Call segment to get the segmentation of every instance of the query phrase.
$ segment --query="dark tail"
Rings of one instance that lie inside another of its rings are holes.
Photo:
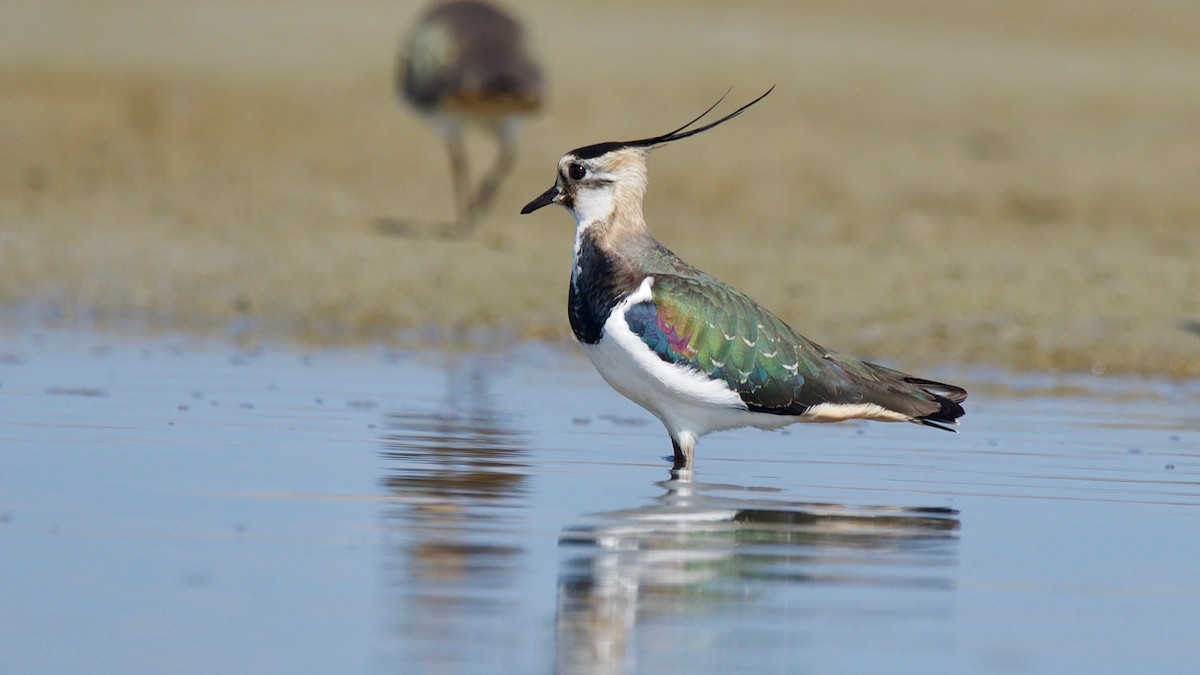
[[[938,410],[913,418],[915,422],[947,431],[956,432],[944,424],[957,425],[957,419],[965,415],[965,411],[961,404],[967,397],[966,390],[956,386],[909,376],[905,376],[904,381],[916,386],[930,396],[939,406]]]

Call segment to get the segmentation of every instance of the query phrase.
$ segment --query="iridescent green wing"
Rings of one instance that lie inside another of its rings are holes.
[[[796,415],[821,402],[850,403],[862,402],[878,379],[871,365],[828,351],[803,337],[745,295],[711,277],[698,272],[687,276],[655,274],[651,300],[632,306],[624,316],[631,330],[664,361],[689,366],[713,378],[723,380],[736,391],[751,411]]]

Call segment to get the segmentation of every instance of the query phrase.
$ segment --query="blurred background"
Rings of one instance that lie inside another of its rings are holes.
[[[818,2],[507,3],[525,26],[547,82],[544,108],[522,128],[514,173],[501,187],[491,212],[469,239],[450,239],[395,224],[449,222],[454,213],[445,149],[427,121],[400,102],[395,89],[397,54],[424,3],[375,0],[212,2],[7,0],[0,10],[0,320],[136,330],[180,330],[333,343],[472,343],[529,338],[569,340],[564,311],[573,221],[557,209],[521,218],[518,208],[552,184],[557,157],[574,146],[664,133],[699,113],[732,86],[725,111],[776,85],[774,94],[734,123],[655,153],[646,217],[656,237],[688,261],[741,288],[809,337],[853,354],[911,368],[945,362],[1034,370],[1197,376],[1200,364],[1200,4],[1187,0]]]

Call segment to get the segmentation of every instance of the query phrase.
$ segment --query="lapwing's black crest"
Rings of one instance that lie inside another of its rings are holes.
[[[664,134],[648,138],[621,142],[612,141],[593,144],[572,150],[570,154],[580,159],[592,159],[625,147],[638,147],[651,148],[698,134],[717,126],[736,117],[771,93],[775,87],[773,86],[764,93],[726,116],[697,128],[688,130],[688,128],[705,117],[728,96],[730,89],[707,109],[699,115],[680,127]]]

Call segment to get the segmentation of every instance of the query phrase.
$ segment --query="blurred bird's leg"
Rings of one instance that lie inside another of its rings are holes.
[[[474,226],[469,170],[464,140],[460,129],[456,127],[447,131],[445,136],[450,163],[455,204],[455,229],[458,235],[464,235],[470,233]]]
[[[482,219],[490,206],[500,185],[513,168],[516,154],[516,134],[512,124],[505,123],[500,125],[496,131],[498,147],[496,159],[481,180],[478,190],[472,204],[472,217],[476,220]]]

